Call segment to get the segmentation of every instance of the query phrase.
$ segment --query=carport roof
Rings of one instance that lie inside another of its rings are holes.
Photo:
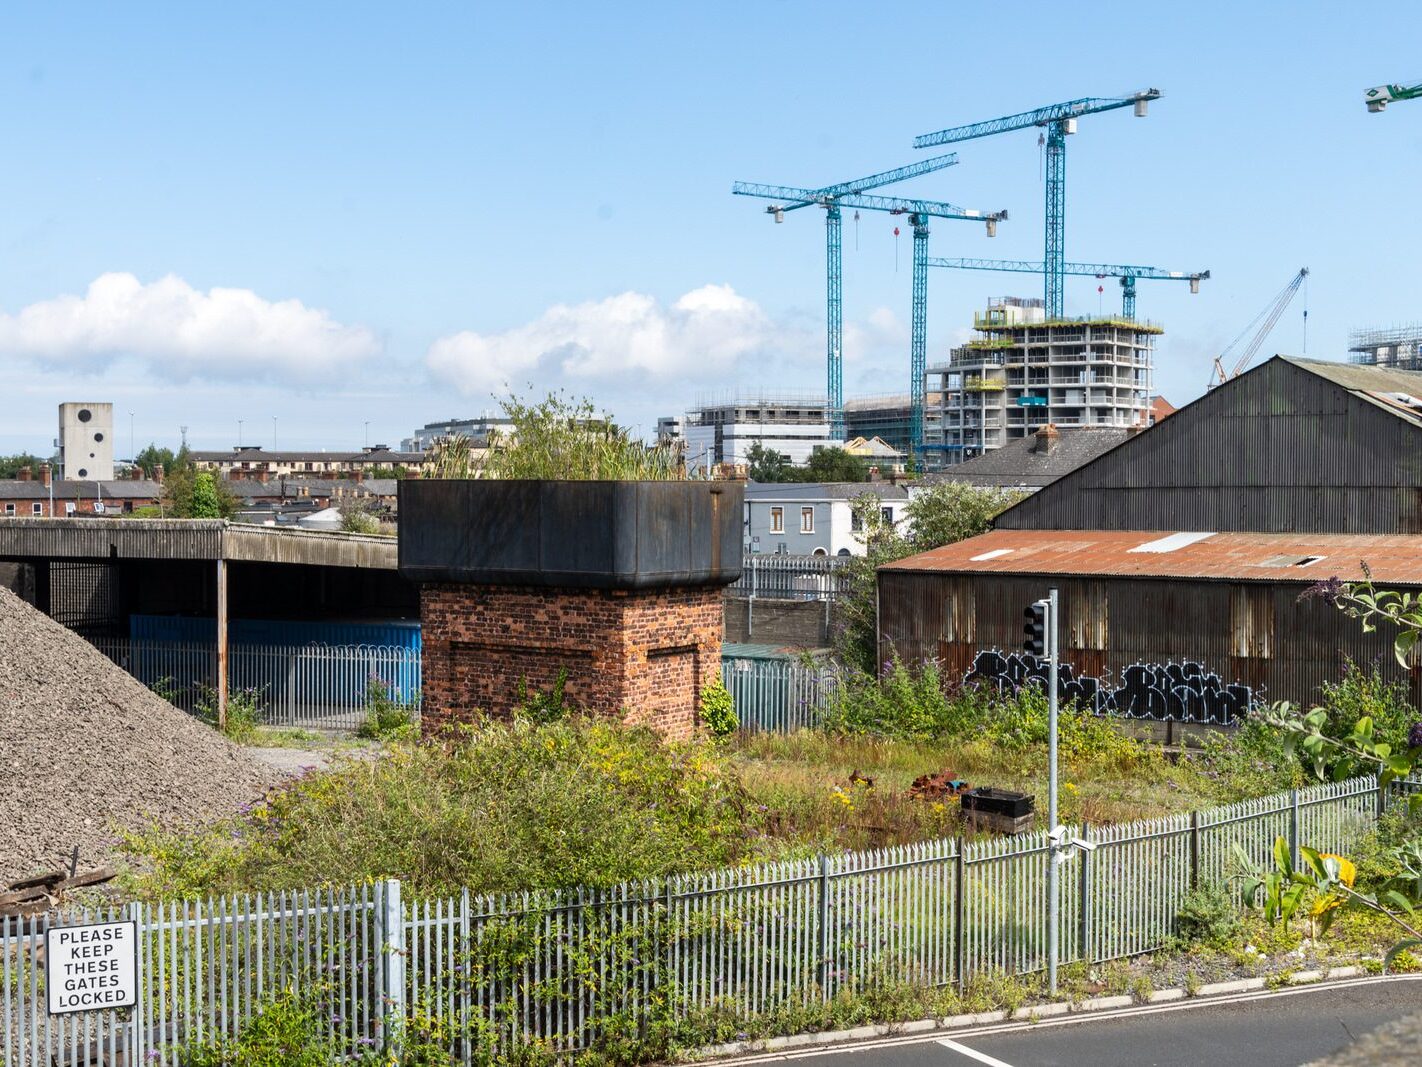
[[[1203,579],[1212,580],[1314,583],[1333,577],[1348,581],[1363,579],[1368,571],[1380,584],[1422,585],[1422,535],[1382,535],[1299,533],[1031,530],[1003,529],[881,566],[880,571]]]

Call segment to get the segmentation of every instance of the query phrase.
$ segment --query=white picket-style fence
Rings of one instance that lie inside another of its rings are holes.
[[[349,1056],[434,1034],[457,1063],[486,1062],[489,1052],[533,1044],[564,1052],[591,1048],[614,1032],[636,1032],[654,1020],[683,1021],[709,1010],[745,1017],[895,980],[938,986],[958,984],[984,973],[1025,974],[1045,968],[1048,846],[1042,832],[1022,837],[973,842],[945,840],[592,889],[403,901],[400,883],[64,913],[0,928],[0,1063],[7,1067],[77,1067],[107,1055],[107,1062],[177,1064],[184,1045],[235,1033],[274,997],[293,989]],[[1371,777],[1257,798],[1214,810],[1076,832],[1099,845],[1063,867],[1059,934],[1061,961],[1102,961],[1156,951],[1171,937],[1180,903],[1192,885],[1226,880],[1236,842],[1258,863],[1267,862],[1276,837],[1326,850],[1346,851],[1371,824],[1388,798]],[[129,917],[138,923],[142,975],[138,1008],[53,1018],[45,1013],[42,949],[46,925]]]

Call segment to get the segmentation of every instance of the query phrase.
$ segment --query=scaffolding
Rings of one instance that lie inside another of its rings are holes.
[[[1350,362],[1411,370],[1422,370],[1422,324],[1414,323],[1383,329],[1355,330],[1350,337]]]

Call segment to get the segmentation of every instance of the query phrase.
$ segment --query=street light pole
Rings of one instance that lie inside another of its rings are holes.
[[[272,417],[273,425],[273,451],[275,452],[277,448],[277,416],[273,415]]]
[[[242,419],[237,419],[238,431],[238,447],[242,447],[242,431],[244,420]]]

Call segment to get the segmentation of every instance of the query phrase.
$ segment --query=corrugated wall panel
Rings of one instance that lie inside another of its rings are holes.
[[[1346,658],[1366,666],[1376,663],[1386,679],[1407,684],[1414,703],[1419,697],[1417,680],[1393,659],[1390,632],[1363,633],[1358,623],[1317,598],[1299,600],[1299,586],[1167,580],[1061,578],[1056,582],[1068,627],[1063,633],[1063,657],[1081,672],[1105,668],[1118,682],[1124,669],[1136,663],[1198,662],[1227,681],[1251,684],[1261,698],[1308,704],[1318,699],[1320,685],[1340,678]],[[1046,592],[1049,582],[1039,578],[1004,575],[955,575],[926,572],[884,572],[880,579],[880,611],[884,646],[910,662],[936,658],[963,669],[979,649],[1019,650],[1022,642],[1023,609]],[[974,604],[975,638],[948,640],[939,621],[926,621],[945,593],[956,590],[955,601]],[[1105,629],[1105,650],[1083,647],[1084,619]]]
[[[998,518],[1000,527],[1024,529],[1243,530],[1379,533],[1422,532],[1422,430],[1328,380],[1277,359],[1212,392],[1147,431],[1037,493]]]

